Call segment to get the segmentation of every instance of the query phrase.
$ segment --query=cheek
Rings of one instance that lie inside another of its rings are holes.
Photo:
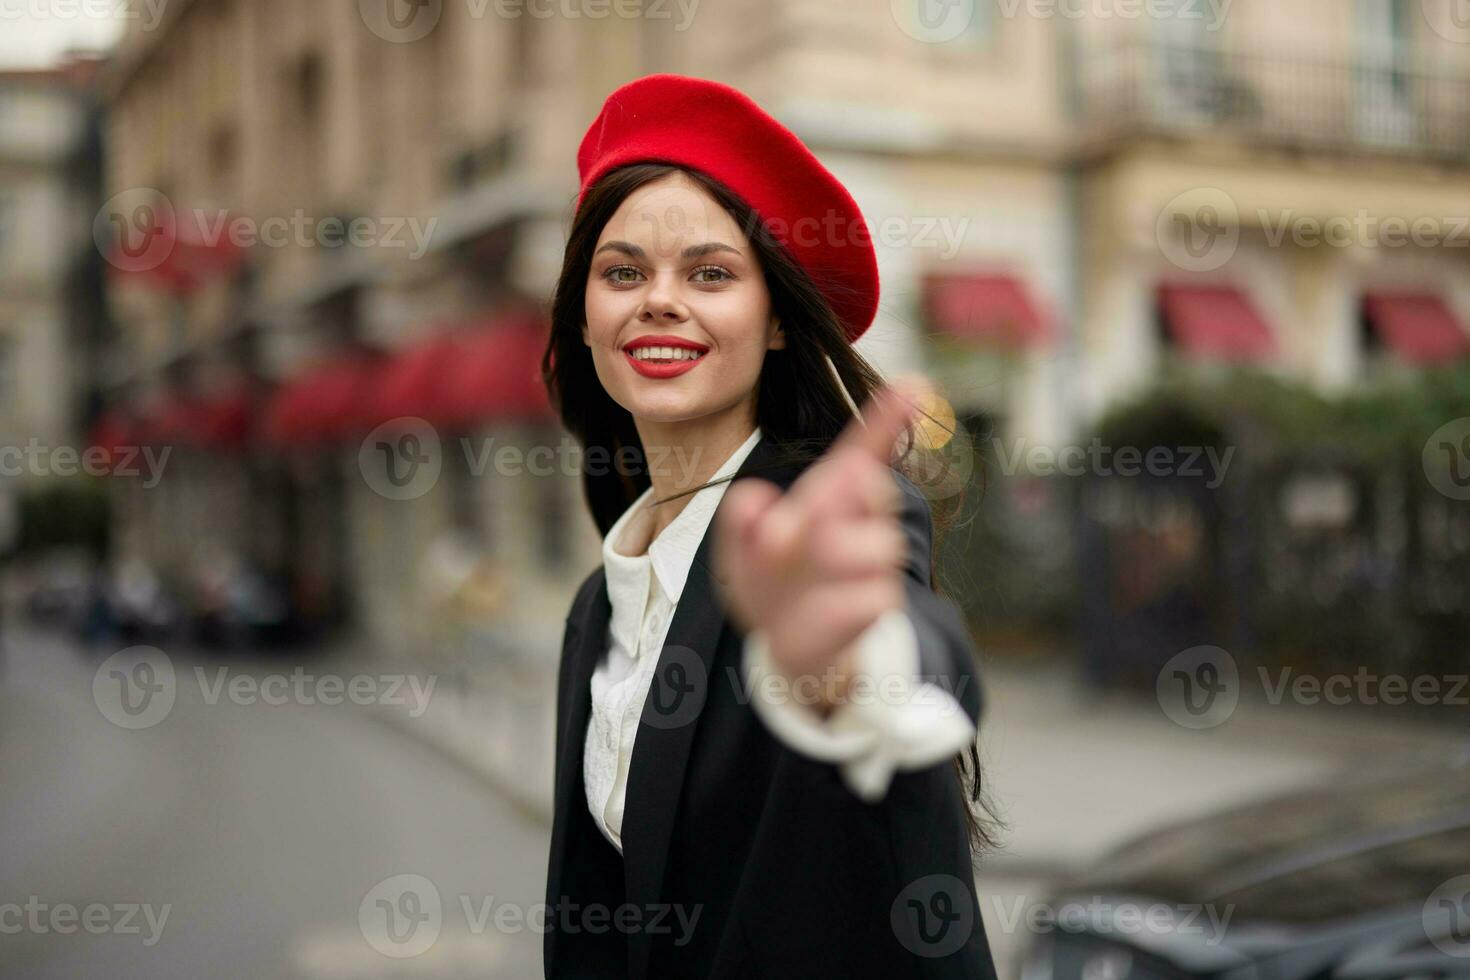
[[[616,340],[620,326],[627,321],[626,301],[619,295],[589,289],[585,305],[585,315],[587,327],[587,339],[594,348],[611,346]]]

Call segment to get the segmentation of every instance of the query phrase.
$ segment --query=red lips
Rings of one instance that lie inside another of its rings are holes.
[[[669,335],[645,335],[631,341],[623,347],[624,354],[633,369],[643,376],[656,379],[665,379],[682,375],[700,364],[704,358],[670,361],[656,361],[640,360],[632,355],[635,350],[650,347],[667,347],[700,352],[704,354],[710,350],[708,346],[680,337]]]
[[[708,346],[680,337],[669,335],[645,335],[635,339],[624,346],[625,352],[649,346],[665,346],[698,351],[708,351]]]

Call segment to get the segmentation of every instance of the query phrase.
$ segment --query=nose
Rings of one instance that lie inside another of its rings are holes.
[[[642,322],[682,322],[688,318],[689,313],[687,305],[681,299],[672,277],[659,275],[654,278],[646,292],[638,313],[638,319]]]

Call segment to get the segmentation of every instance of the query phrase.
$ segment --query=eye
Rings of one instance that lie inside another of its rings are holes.
[[[707,265],[694,270],[693,277],[696,282],[706,284],[714,284],[730,280],[735,277],[727,270],[722,267],[714,265]]]
[[[610,282],[618,284],[637,282],[642,274],[637,268],[627,265],[611,266],[602,273],[602,277]]]

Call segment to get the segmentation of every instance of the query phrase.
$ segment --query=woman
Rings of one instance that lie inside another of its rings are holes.
[[[586,447],[585,492],[603,539],[603,565],[582,584],[568,617],[559,675],[554,823],[548,873],[545,966],[547,977],[994,977],[972,878],[972,845],[985,839],[966,798],[979,796],[974,740],[981,707],[969,637],[955,609],[932,591],[932,520],[926,497],[890,460],[894,443],[907,444],[914,392],[888,390],[851,344],[873,321],[879,296],[876,260],[862,215],[846,190],[789,131],[735,89],[703,80],[656,74],[614,91],[582,142],[578,162],[583,185],[555,298],[544,375],[564,423]]]

